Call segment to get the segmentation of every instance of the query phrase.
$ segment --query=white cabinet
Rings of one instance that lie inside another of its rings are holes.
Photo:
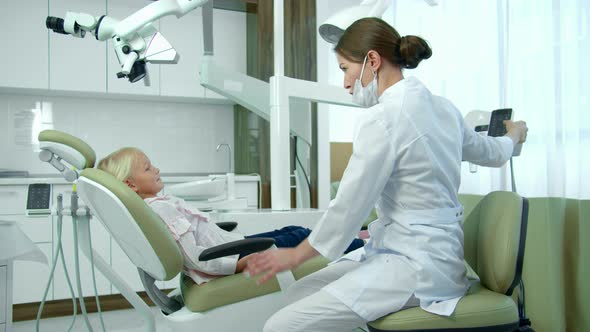
[[[188,13],[179,19],[175,16],[169,16],[165,17],[160,20],[160,31],[176,50],[180,56],[178,64],[164,64],[160,66],[161,72],[160,80],[161,86],[161,96],[205,97],[205,88],[200,85],[199,69],[203,50],[202,15],[202,10],[199,8]]]
[[[0,261],[0,332],[10,331],[12,324],[12,293],[11,291],[12,287],[12,261]]]
[[[180,18],[170,16],[162,18],[160,24],[160,30],[180,55],[179,63],[175,65],[161,65],[161,95],[166,96],[201,97],[216,99],[223,99],[224,97],[200,86],[200,75],[199,70],[204,49],[203,38],[202,13],[201,9],[197,9]],[[213,31],[214,57],[217,63],[230,70],[246,73],[247,56],[246,51],[246,13],[214,9],[213,14]]]
[[[216,63],[222,65],[228,70],[240,72],[245,74],[247,70],[247,62],[246,13],[226,10],[213,10],[213,16],[214,58]],[[206,89],[205,94],[205,98],[220,99],[225,98],[210,90]]]
[[[235,189],[236,197],[241,198],[246,198],[248,203],[248,208],[258,208],[259,202],[259,193],[258,182],[250,181],[236,181],[235,185]]]
[[[160,65],[148,64],[146,65],[151,85],[146,87],[143,80],[134,83],[130,83],[127,78],[117,78],[116,73],[120,71],[120,66],[110,39],[107,43],[107,93],[114,93],[144,95],[159,95],[160,91]],[[113,18],[120,20],[124,19],[138,10],[150,4],[149,2],[128,0],[107,0],[107,15]],[[159,31],[159,21],[153,23]]]
[[[27,192],[27,186],[17,185],[8,185],[6,186],[0,186],[0,216],[5,215],[24,215],[26,206]]]
[[[51,32],[49,36],[49,66],[50,70],[49,83],[49,88],[55,90],[78,91],[106,92],[106,61],[107,43],[96,40],[92,34],[88,33],[85,38],[76,38],[69,35],[60,34]],[[67,11],[89,14],[98,17],[106,13],[106,2],[89,0],[76,1],[66,0],[49,0],[49,15],[64,18]],[[38,24],[34,27],[41,29]]]
[[[180,55],[179,63],[175,65],[161,65],[161,95],[166,96],[201,97],[216,99],[225,98],[201,86],[199,70],[203,53],[203,39],[202,12],[199,8],[180,18],[169,16],[161,19],[160,30]],[[218,63],[230,70],[245,73],[247,60],[246,49],[246,13],[214,9],[213,14],[213,31],[214,57]]]
[[[50,270],[50,266],[35,262],[17,260],[13,262],[14,271],[13,288],[13,303],[17,304],[21,303],[40,302],[44,293]],[[37,245],[41,251],[46,257],[48,262],[51,262],[52,244],[50,243],[38,243]],[[53,298],[51,288],[46,300],[52,300]]]
[[[7,310],[7,287],[8,281],[7,283],[8,271],[7,266],[4,262],[0,262],[0,324],[5,324],[7,316],[6,312]]]
[[[52,243],[53,238],[51,230],[52,224],[52,220],[51,216],[28,217],[24,215],[5,216],[4,218],[17,222],[19,227],[40,249],[47,259],[47,265],[37,262],[14,260],[13,303],[17,303],[40,302],[47,283],[51,267]],[[46,300],[53,300],[53,286],[51,286]],[[24,207],[25,200],[18,205]]]
[[[51,228],[52,220],[50,216],[26,217],[25,213],[27,189],[27,185],[4,185],[0,187],[0,219],[17,222],[19,227],[41,250],[46,257],[48,262],[51,262],[52,242]],[[50,267],[46,265],[36,262],[16,260],[13,264],[13,287],[7,291],[12,293],[13,303],[39,302],[42,298],[43,292],[46,286],[47,279],[49,275]],[[53,293],[51,288],[48,297],[49,300],[53,299]]]
[[[4,218],[17,222],[19,227],[27,236],[32,241],[38,246],[47,259],[47,265],[37,262],[14,260],[13,303],[17,303],[40,302],[47,283],[51,266],[52,241],[53,239],[51,230],[52,226],[52,220],[51,216],[28,217],[24,215],[5,216]],[[47,300],[53,300],[53,287],[52,285],[47,295]],[[19,205],[24,206],[24,201]]]
[[[52,232],[52,216],[39,216],[29,217],[25,215],[14,215],[5,217],[6,219],[17,222],[18,225],[22,232],[26,234],[29,239],[36,244],[41,243],[50,243],[53,241]]]
[[[48,31],[45,27],[45,21],[48,14],[48,0],[22,0],[20,1],[2,1],[0,13],[0,39],[2,43],[2,50],[0,54],[0,86],[11,87],[48,89],[49,68],[47,59],[48,49]]]
[[[0,58],[0,87],[31,88],[78,92],[91,92],[138,95],[156,95],[182,97],[224,99],[219,95],[200,86],[199,70],[203,51],[202,11],[199,7],[180,18],[171,15],[153,23],[180,55],[179,63],[166,65],[147,64],[150,86],[145,86],[144,80],[131,84],[127,78],[117,79],[120,66],[111,42],[98,42],[90,33],[83,39],[52,32],[44,27],[47,15],[63,18],[68,11],[85,13],[98,17],[104,14],[116,19],[122,20],[151,3],[134,0],[77,1],[67,0],[25,0],[21,1],[3,1],[0,13],[0,39],[4,43]],[[214,55],[217,63],[232,71],[246,73],[246,13],[215,9],[213,13]]]

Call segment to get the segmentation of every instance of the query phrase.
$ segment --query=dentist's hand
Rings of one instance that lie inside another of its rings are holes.
[[[250,255],[244,272],[246,272],[252,277],[260,274],[264,274],[257,282],[257,284],[262,284],[273,278],[277,273],[294,268],[297,264],[294,258],[296,249],[294,248],[286,248],[284,249],[268,250],[263,252]]]
[[[263,252],[250,255],[244,272],[248,273],[252,277],[262,274],[264,275],[256,282],[259,284],[265,283],[272,278],[278,273],[287,270],[293,269],[310,258],[320,254],[309,244],[307,238],[295,248],[288,248],[272,250],[268,250]]]
[[[520,143],[524,143],[526,140],[528,129],[526,122],[522,121],[518,121],[514,122],[510,120],[504,120],[504,124],[507,131],[506,136],[510,137],[513,141],[515,145]]]

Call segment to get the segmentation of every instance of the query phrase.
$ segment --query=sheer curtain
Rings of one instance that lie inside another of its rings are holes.
[[[582,199],[590,198],[590,112],[589,108],[590,80],[590,66],[585,58],[590,54],[590,0],[526,0],[518,1],[496,0],[440,0],[437,6],[430,6],[422,1],[394,0],[392,8],[383,17],[403,35],[409,34],[423,36],[433,48],[433,56],[414,70],[407,70],[404,75],[419,77],[434,93],[450,99],[464,114],[472,110],[492,110],[505,107],[513,108],[516,119],[526,120],[529,127],[529,135],[520,157],[513,158],[517,189],[522,195],[530,197],[566,197]],[[497,169],[478,168],[478,173],[470,173],[466,163],[462,171],[461,193],[484,194],[492,190],[510,189],[509,168]]]

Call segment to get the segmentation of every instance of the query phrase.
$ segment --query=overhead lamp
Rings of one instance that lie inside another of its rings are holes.
[[[388,0],[364,0],[358,5],[344,9],[334,14],[325,21],[319,28],[319,33],[321,37],[329,43],[336,44],[346,28],[359,19],[366,17],[378,17],[380,18],[392,2]]]
[[[389,0],[363,0],[359,5],[344,9],[330,16],[319,28],[319,34],[324,40],[332,44],[336,44],[346,29],[354,22],[365,17],[376,17],[381,18],[383,14],[392,2]],[[438,0],[424,0],[429,6],[435,6],[438,4]]]

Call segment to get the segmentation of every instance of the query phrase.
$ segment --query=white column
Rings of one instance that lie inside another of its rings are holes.
[[[273,3],[273,18],[274,28],[273,32],[274,34],[273,38],[274,48],[274,76],[284,76],[284,0],[275,0]]]
[[[270,142],[271,147],[270,151],[271,165],[271,205],[273,210],[287,210],[291,209],[290,194],[290,150],[289,129],[290,123],[288,98],[284,92],[283,94],[284,84],[279,77],[274,76],[270,78]]]
[[[317,136],[318,151],[317,155],[318,171],[318,208],[322,210],[327,209],[330,202],[330,189],[331,169],[329,131],[329,109],[328,105],[322,104],[318,104],[317,125]]]
[[[273,2],[274,44],[274,75],[270,80],[270,131],[271,149],[270,153],[271,163],[271,205],[273,210],[289,210],[291,207],[290,196],[290,167],[289,163],[290,157],[289,127],[290,127],[288,96],[283,92],[284,86],[280,79],[284,77],[284,0],[277,0]]]

